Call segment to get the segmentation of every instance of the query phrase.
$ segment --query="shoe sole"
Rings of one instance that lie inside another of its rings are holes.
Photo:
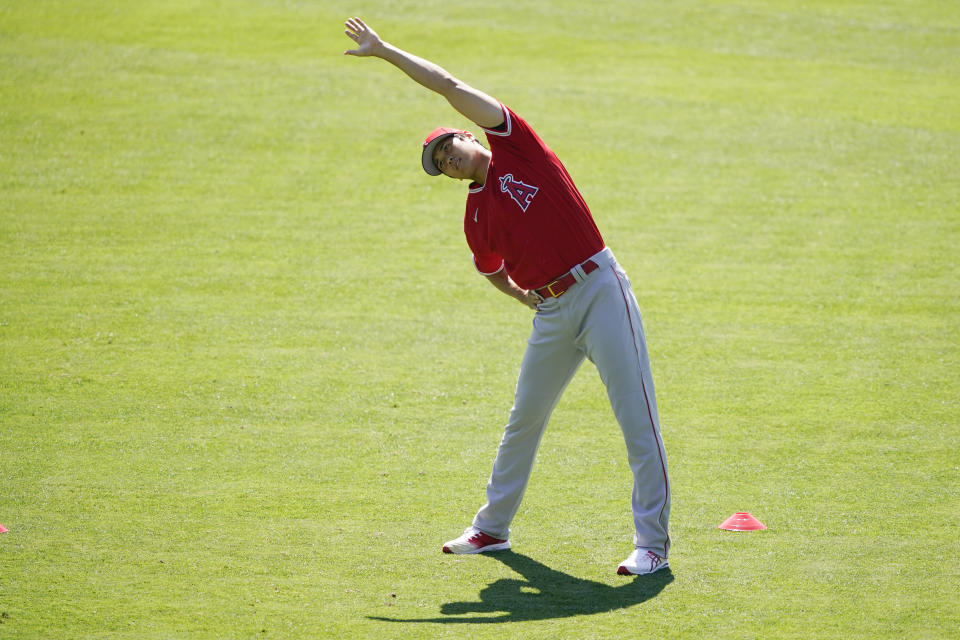
[[[504,550],[510,549],[511,545],[509,541],[485,546],[469,550],[459,551],[453,551],[450,547],[446,546],[443,547],[443,553],[463,555]]]
[[[619,565],[617,572],[618,575],[649,575],[669,566],[669,562],[664,561],[651,571],[646,572],[636,573],[631,571],[624,565]]]

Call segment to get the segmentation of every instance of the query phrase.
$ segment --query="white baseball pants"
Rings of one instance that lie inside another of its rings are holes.
[[[634,478],[632,501],[636,547],[667,557],[669,550],[668,524],[670,496],[666,457],[661,438],[653,383],[639,308],[628,279],[608,247],[592,258],[601,267],[588,275],[574,268],[578,282],[559,298],[548,299],[539,306],[518,379],[514,402],[486,489],[487,503],[477,512],[472,526],[496,538],[508,538],[509,526],[518,509],[528,483],[539,444],[552,411],[585,357],[597,367],[625,440],[629,464]]]

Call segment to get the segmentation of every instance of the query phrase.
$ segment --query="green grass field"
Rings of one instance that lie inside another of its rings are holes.
[[[0,638],[960,638],[960,460],[960,15],[952,2],[566,0],[470,4],[423,0],[55,1],[0,1],[0,524]],[[629,581],[613,573],[630,549],[629,476],[623,443],[597,375],[589,364],[580,371],[554,415],[512,535],[513,552],[481,557],[445,557],[440,544],[462,532],[478,507],[509,406],[532,314],[476,275],[462,232],[464,185],[421,174],[419,142],[436,125],[467,126],[453,110],[382,61],[344,57],[343,19],[358,13],[390,41],[441,64],[524,115],[563,159],[635,287],[644,315],[673,487],[671,571]],[[715,527],[735,511],[749,511],[770,527],[763,532],[729,533]]]

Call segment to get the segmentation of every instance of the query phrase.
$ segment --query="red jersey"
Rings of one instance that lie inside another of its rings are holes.
[[[544,286],[603,249],[605,245],[588,207],[565,168],[557,157],[525,121],[502,104],[505,121],[498,129],[485,129],[492,156],[484,185],[471,183],[466,204],[464,231],[478,270],[486,276],[505,268],[509,276],[522,288],[529,289]]]

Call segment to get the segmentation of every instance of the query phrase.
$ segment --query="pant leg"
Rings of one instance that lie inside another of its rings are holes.
[[[534,327],[521,365],[514,402],[486,489],[487,502],[474,517],[473,526],[494,537],[508,538],[509,526],[518,509],[527,486],[541,438],[551,414],[585,356],[574,344],[573,334],[556,299],[543,304],[534,319]]]
[[[628,460],[634,479],[632,498],[636,546],[666,557],[669,551],[668,523],[670,506],[670,492],[665,449],[661,437],[653,382],[639,308],[626,274],[615,263],[582,284],[583,290],[579,294],[578,306],[586,311],[580,319],[580,334],[577,339],[595,365],[606,387],[611,406],[622,430],[627,450]]]

